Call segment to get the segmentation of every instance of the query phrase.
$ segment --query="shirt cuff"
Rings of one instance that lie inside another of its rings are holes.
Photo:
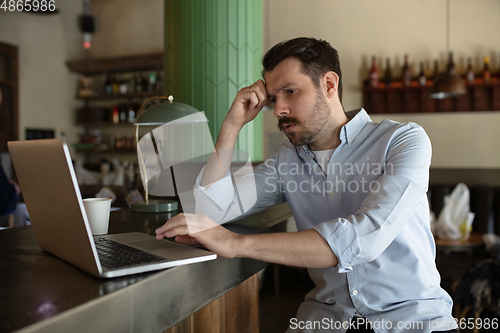
[[[344,273],[352,271],[352,263],[360,251],[359,239],[356,231],[353,225],[346,219],[341,218],[337,220],[326,222],[316,225],[313,229],[315,230],[326,240],[335,256],[337,257],[338,263],[336,267],[339,273]]]
[[[206,168],[204,166],[202,170],[199,174],[194,187],[194,196],[196,201],[199,201],[204,196],[208,197],[211,201],[217,205],[220,211],[226,210],[233,201],[235,193],[232,181],[230,172],[229,170],[223,178],[218,181],[214,183],[208,188],[206,188],[200,185],[202,177]]]

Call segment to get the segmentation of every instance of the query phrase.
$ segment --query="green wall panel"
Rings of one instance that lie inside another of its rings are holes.
[[[252,83],[260,78],[261,64],[263,53],[263,0],[165,0],[165,95],[173,94],[176,101],[184,102],[204,111],[209,121],[209,127],[215,142],[223,121],[238,90]],[[241,132],[237,144],[237,148],[248,152],[254,161],[263,160],[263,125],[262,114],[256,120],[246,125]]]

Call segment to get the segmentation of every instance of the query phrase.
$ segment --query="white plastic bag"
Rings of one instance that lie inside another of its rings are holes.
[[[451,194],[444,197],[444,206],[439,215],[433,231],[436,237],[442,239],[454,240],[463,239],[468,239],[472,228],[472,224],[475,214],[470,211],[470,195],[468,187],[464,183],[459,183],[454,189]]]

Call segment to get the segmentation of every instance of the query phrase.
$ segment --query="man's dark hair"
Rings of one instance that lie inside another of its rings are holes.
[[[333,71],[339,76],[338,91],[340,101],[342,101],[342,77],[339,58],[337,50],[332,47],[327,41],[311,38],[301,37],[279,43],[270,49],[265,55],[263,59],[263,67],[262,76],[264,77],[265,73],[273,70],[279,63],[288,58],[294,57],[301,61],[302,65],[302,71],[305,75],[309,76],[316,87],[319,88],[321,75],[329,71]]]

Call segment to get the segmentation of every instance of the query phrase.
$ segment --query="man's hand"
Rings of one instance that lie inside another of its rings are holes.
[[[265,86],[264,81],[261,79],[251,85],[243,88],[237,93],[230,109],[225,119],[226,124],[238,128],[242,128],[247,123],[253,120],[267,103],[267,92]]]
[[[242,88],[237,94],[227,115],[222,125],[215,147],[215,153],[211,155],[204,172],[200,185],[208,188],[214,183],[218,181],[225,176],[230,167],[233,153],[239,132],[245,124],[253,120],[258,114],[267,102],[267,92],[263,80],[259,80],[249,86]]]
[[[161,239],[165,237],[175,237],[175,241],[187,245],[201,245],[211,251],[223,257],[232,258],[237,256],[236,248],[241,235],[231,232],[211,219],[204,215],[188,214],[180,213],[166,222],[164,225],[156,230],[156,238]]]

